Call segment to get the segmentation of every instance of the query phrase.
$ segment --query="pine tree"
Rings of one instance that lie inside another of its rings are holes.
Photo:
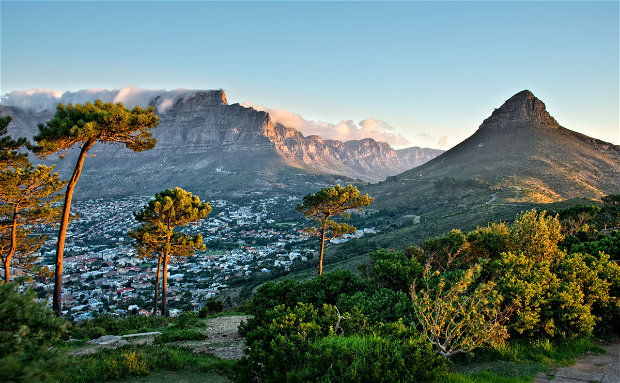
[[[28,144],[26,138],[13,139],[7,135],[8,130],[8,126],[13,119],[9,116],[0,117],[0,169],[4,170],[8,168],[23,166],[27,164],[27,154],[18,152],[20,149]]]
[[[70,208],[73,192],[80,175],[85,158],[90,148],[97,142],[108,144],[121,144],[135,152],[151,149],[155,146],[156,140],[152,136],[150,130],[158,125],[158,116],[153,114],[155,108],[149,107],[145,110],[137,106],[130,110],[126,109],[122,103],[104,103],[100,100],[96,100],[94,104],[88,102],[84,104],[68,105],[59,104],[54,117],[45,124],[38,124],[39,134],[33,138],[38,144],[32,151],[42,159],[57,152],[62,159],[69,149],[77,145],[81,150],[72,176],[67,185],[59,232],[55,266],[55,282],[53,298],[53,310],[59,317],[62,313],[62,281],[64,246],[66,234],[70,213]]]
[[[296,206],[296,210],[301,213],[307,218],[311,219],[317,222],[317,227],[310,231],[314,234],[320,235],[320,254],[318,270],[318,274],[322,276],[323,264],[324,243],[326,239],[326,233],[330,233],[332,238],[344,234],[354,232],[356,228],[345,223],[340,223],[330,220],[331,217],[339,215],[345,217],[354,210],[360,211],[374,201],[374,198],[368,197],[367,193],[361,197],[356,187],[349,185],[343,188],[339,185],[329,188],[324,188],[314,194],[309,194],[304,197],[301,205]]]
[[[9,124],[12,120],[10,116],[0,117],[0,165],[0,256],[5,272],[4,282],[9,283],[11,265],[22,272],[31,269],[38,257],[35,253],[44,242],[46,236],[32,236],[33,224],[51,223],[58,215],[58,209],[54,209],[51,205],[59,196],[53,197],[64,185],[56,173],[52,173],[53,167],[40,166],[36,168],[27,160],[27,154],[19,151],[22,147],[30,145],[25,138],[13,139],[7,135]]]
[[[160,275],[163,275],[163,282],[161,312],[166,316],[167,290],[167,273],[168,263],[174,259],[178,259],[192,255],[197,250],[206,249],[202,242],[202,236],[198,234],[191,236],[174,230],[187,225],[196,224],[201,219],[205,218],[212,210],[208,202],[203,204],[198,197],[179,188],[169,189],[155,195],[155,199],[150,201],[142,210],[134,214],[135,219],[143,224],[135,230],[130,231],[128,235],[136,240],[133,244],[137,251],[139,257],[158,258],[158,264],[153,315],[157,312],[157,298]]]
[[[41,247],[45,240],[45,236],[32,236],[33,229],[35,224],[47,224],[55,222],[60,213],[59,209],[51,205],[62,196],[57,194],[67,184],[58,178],[58,173],[52,173],[54,168],[40,165],[35,168],[29,162],[27,166],[0,171],[0,255],[5,271],[5,282],[8,283],[10,278],[10,268],[12,260],[14,268],[19,269],[23,272],[31,268],[38,257],[34,254]]]

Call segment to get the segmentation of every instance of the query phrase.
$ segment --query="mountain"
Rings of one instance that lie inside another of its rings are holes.
[[[398,178],[430,181],[450,177],[459,180],[475,179],[482,180],[495,189],[507,189],[520,191],[511,200],[546,203],[580,197],[599,199],[602,195],[620,192],[620,147],[564,128],[548,113],[544,103],[528,90],[524,90],[511,97],[485,120],[473,135],[436,158],[420,166],[400,174]]]
[[[584,203],[588,204],[604,195],[620,193],[620,147],[564,128],[547,112],[545,104],[526,89],[514,95],[485,119],[474,134],[456,146],[422,165],[378,183],[361,187],[361,191],[375,198],[370,214],[352,224],[366,227],[373,226],[380,230],[378,234],[332,247],[325,258],[346,259],[380,248],[402,249],[410,245],[419,245],[425,240],[458,229],[466,232],[497,221],[512,222],[518,213],[533,209],[553,211]]]
[[[368,181],[376,182],[416,166],[440,154],[441,150],[414,148],[396,151],[387,144],[370,139],[344,142],[332,140],[324,140],[317,136],[304,136],[297,130],[272,122],[268,113],[236,104],[229,105],[225,93],[220,90],[198,92],[179,98],[165,112],[159,111],[160,125],[152,131],[158,142],[153,150],[140,153],[134,153],[120,146],[108,145],[95,145],[88,153],[96,156],[87,159],[76,193],[78,197],[106,196],[139,193],[150,193],[177,186],[196,191],[246,194],[284,188],[294,191],[300,189],[317,189],[315,184],[324,185],[335,182]],[[53,117],[53,111],[36,112],[2,105],[2,114],[14,117],[8,132],[14,137],[25,136],[30,138],[37,133],[36,125]],[[75,150],[63,161],[47,161],[56,164],[61,176],[68,177],[74,165]],[[157,107],[162,101],[156,98],[150,104]]]

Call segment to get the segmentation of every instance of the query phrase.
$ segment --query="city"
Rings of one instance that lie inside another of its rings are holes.
[[[183,259],[174,259],[168,268],[168,304],[170,315],[177,315],[183,311],[200,309],[209,298],[214,298],[234,281],[238,284],[253,274],[270,273],[275,269],[288,270],[293,263],[312,259],[317,253],[315,242],[301,246],[313,240],[304,230],[304,217],[293,209],[301,200],[297,197],[277,197],[233,202],[225,200],[211,201],[213,212],[195,225],[183,227],[180,231],[190,234],[201,234],[207,249]],[[157,260],[138,258],[127,233],[139,225],[132,215],[148,202],[150,196],[116,199],[101,199],[74,202],[71,212],[77,217],[69,225],[63,265],[63,314],[75,320],[89,319],[96,314],[110,313],[116,315],[136,314],[151,315],[153,307],[154,286],[157,274]],[[52,227],[40,228],[49,237],[41,251],[40,266],[53,271],[56,252],[57,234]],[[53,276],[35,283],[39,298],[51,299]],[[330,241],[335,244],[376,232],[373,228],[366,228]]]

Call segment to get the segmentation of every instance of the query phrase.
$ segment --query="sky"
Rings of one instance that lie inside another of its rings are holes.
[[[619,1],[521,1],[283,2],[136,1],[132,2],[50,1],[0,1],[0,6],[0,95],[2,104],[38,105],[101,95],[129,104],[159,93],[171,100],[188,90],[224,89],[229,102],[268,111],[273,119],[308,134],[343,140],[369,137],[388,142],[397,148],[416,146],[448,149],[471,135],[492,111],[517,92],[528,89],[546,104],[548,112],[564,127],[620,145],[619,104]]]

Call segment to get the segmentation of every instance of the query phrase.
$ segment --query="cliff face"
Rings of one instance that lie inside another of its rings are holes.
[[[424,155],[402,155],[387,144],[370,139],[344,142],[322,139],[317,136],[304,137],[299,131],[272,122],[268,113],[244,107],[238,104],[229,105],[224,91],[199,92],[179,98],[163,112],[157,112],[161,123],[152,132],[158,143],[153,150],[137,153],[116,145],[95,145],[89,153],[97,156],[87,160],[84,170],[84,176],[96,184],[104,173],[121,175],[138,172],[144,188],[159,191],[165,181],[175,179],[185,185],[204,179],[204,175],[219,169],[244,173],[271,173],[290,169],[285,172],[332,174],[375,182],[418,165],[420,160],[438,155],[440,151],[425,149],[419,149],[428,153]],[[35,112],[5,106],[1,106],[2,115],[12,115],[13,121],[9,126],[9,133],[14,137],[26,136],[30,138],[37,133],[36,123],[44,123],[53,117],[53,111]],[[71,152],[65,161],[47,161],[56,164],[62,176],[68,177],[75,162],[69,159],[76,154]],[[154,106],[160,105],[161,100],[155,99],[149,103]]]
[[[484,120],[479,129],[513,129],[518,126],[523,125],[557,127],[561,126],[557,122],[547,111],[544,103],[536,97],[527,89],[516,94],[510,98],[499,108],[494,110],[490,117]]]

